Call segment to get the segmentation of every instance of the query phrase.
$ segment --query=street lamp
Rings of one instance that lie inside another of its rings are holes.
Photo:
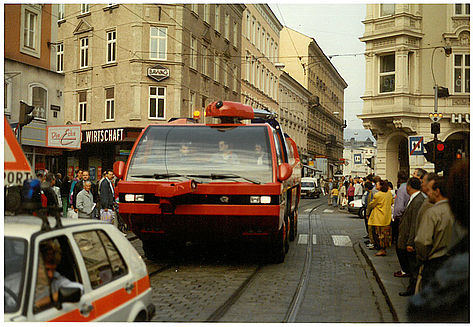
[[[431,62],[431,70],[432,76],[434,83],[434,113],[438,113],[438,97],[447,97],[449,96],[448,92],[448,88],[438,86],[435,78],[433,66],[433,62],[434,58],[435,50],[442,48],[443,48],[446,56],[449,57],[452,52],[452,48],[449,46],[438,46],[433,49],[432,53]]]

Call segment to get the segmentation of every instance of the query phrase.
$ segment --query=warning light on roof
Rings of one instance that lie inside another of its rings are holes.
[[[200,117],[200,111],[197,110],[193,112],[193,118],[195,119],[199,119]]]

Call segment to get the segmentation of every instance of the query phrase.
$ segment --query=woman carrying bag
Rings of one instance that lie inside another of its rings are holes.
[[[368,222],[370,229],[370,236],[375,247],[379,251],[374,255],[379,256],[386,256],[386,247],[391,246],[391,229],[390,225],[391,221],[391,207],[393,203],[392,193],[388,191],[387,181],[379,180],[376,183],[376,188],[378,191],[373,197],[372,201],[368,203],[367,211],[371,210]]]

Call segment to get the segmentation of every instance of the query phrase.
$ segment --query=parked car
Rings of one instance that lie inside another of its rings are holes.
[[[106,321],[125,322],[150,320],[156,310],[152,303],[150,282],[145,263],[126,237],[112,225],[97,220],[81,219],[60,219],[62,226],[56,226],[53,218],[45,218],[45,222],[49,222],[52,229],[37,217],[29,215],[19,215],[4,218],[4,320],[17,322],[36,321]]]
[[[366,208],[367,207],[363,206],[362,201],[361,199],[355,199],[357,200],[350,201],[348,205],[348,211],[353,214],[358,215],[359,218],[364,218],[364,216]]]
[[[301,179],[301,197],[306,197],[319,198],[321,193],[321,189],[318,185],[318,183],[317,179],[308,177],[305,177]]]

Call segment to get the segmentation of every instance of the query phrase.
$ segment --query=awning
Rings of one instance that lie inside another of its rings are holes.
[[[314,171],[317,172],[321,172],[323,171],[314,168],[310,166],[304,165],[303,166],[303,167]]]

